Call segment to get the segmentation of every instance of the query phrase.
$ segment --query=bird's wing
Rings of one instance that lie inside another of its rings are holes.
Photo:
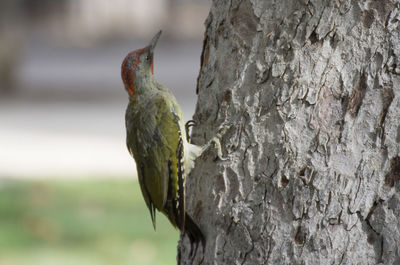
[[[184,161],[183,157],[184,139],[182,135],[182,129],[183,121],[181,112],[174,100],[160,93],[153,98],[152,103],[144,109],[132,126],[139,129],[134,129],[128,130],[127,143],[131,150],[137,164],[138,174],[141,189],[152,218],[153,224],[155,227],[155,208],[167,215],[171,222],[180,228],[184,227],[185,210],[184,199]]]
[[[146,184],[146,179],[150,172],[146,168],[146,164],[150,158],[148,151],[148,142],[151,137],[150,133],[155,125],[154,118],[149,118],[148,122],[143,125],[142,117],[147,115],[141,111],[137,111],[137,108],[134,108],[131,103],[130,103],[127,109],[126,114],[126,127],[127,133],[126,142],[128,150],[135,160],[137,169],[138,178],[143,197],[148,208],[150,212],[151,218],[155,230],[155,224],[156,216],[155,211],[156,207],[154,202],[152,198],[154,198],[156,194],[151,194],[151,192]]]

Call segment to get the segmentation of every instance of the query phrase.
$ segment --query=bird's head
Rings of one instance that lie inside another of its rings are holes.
[[[153,68],[153,56],[155,47],[160,36],[163,31],[159,31],[153,38],[148,46],[141,49],[134,50],[127,55],[123,61],[121,67],[121,75],[125,88],[130,96],[134,98],[136,97],[135,89],[136,89],[135,81],[136,77],[145,78],[154,73]]]

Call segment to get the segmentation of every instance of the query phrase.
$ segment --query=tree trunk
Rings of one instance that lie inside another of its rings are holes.
[[[195,256],[191,259],[189,240],[184,236],[179,243],[178,264],[400,264],[400,39],[400,2],[395,0],[365,1],[343,0],[284,0],[280,1],[264,0],[215,0],[207,20],[198,86],[198,103],[194,118],[197,124],[192,135],[194,143],[205,144],[220,131],[223,159],[218,158],[215,148],[210,147],[196,162],[196,167],[186,181],[188,210],[207,237],[205,250],[200,246]]]

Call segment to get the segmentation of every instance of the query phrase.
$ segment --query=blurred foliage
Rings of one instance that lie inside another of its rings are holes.
[[[55,264],[59,265],[70,264],[78,265],[99,264],[176,264],[176,247],[179,234],[161,214],[157,214],[157,232],[153,230],[149,213],[142,198],[138,182],[133,180],[68,180],[12,181],[0,180],[0,265],[38,265]]]

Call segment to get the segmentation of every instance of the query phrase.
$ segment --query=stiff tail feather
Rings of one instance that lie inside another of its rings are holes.
[[[198,226],[188,214],[186,212],[185,221],[185,228],[184,232],[187,236],[188,235],[190,241],[193,246],[194,243],[195,247],[195,252],[193,253],[196,253],[198,245],[201,242],[204,250],[205,244],[205,238],[203,234]]]

